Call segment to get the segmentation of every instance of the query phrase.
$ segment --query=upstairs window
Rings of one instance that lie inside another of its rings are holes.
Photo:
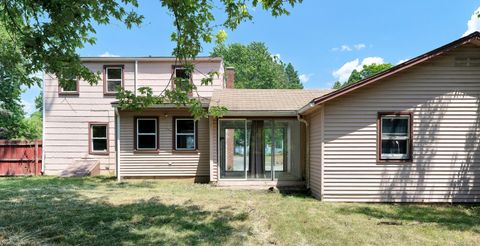
[[[116,65],[114,66],[105,66],[104,71],[104,93],[107,94],[115,94],[118,88],[123,86],[123,79],[124,81],[123,74],[123,66],[120,66]]]
[[[193,119],[189,118],[179,118],[175,119],[175,150],[195,150],[196,148],[196,123]]]
[[[412,137],[411,134],[411,123],[412,117],[410,113],[379,113],[379,151],[379,160],[395,160],[406,161],[411,160]]]
[[[60,81],[59,79],[59,94],[78,94],[79,90],[79,83],[77,79],[75,78],[71,78],[69,79],[65,79],[64,81]]]
[[[136,150],[158,150],[158,122],[157,118],[136,118]]]
[[[89,128],[89,133],[90,141],[89,145],[90,149],[90,154],[108,154],[108,124],[106,123],[90,123]]]
[[[183,67],[179,66],[174,66],[174,77],[175,75],[174,82],[174,86],[183,90],[183,91],[187,91],[188,90],[190,85],[192,82],[192,77],[190,73]]]

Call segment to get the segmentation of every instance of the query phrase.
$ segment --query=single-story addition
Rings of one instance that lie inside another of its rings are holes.
[[[189,177],[223,186],[305,186],[319,199],[326,201],[371,202],[478,202],[480,198],[480,155],[479,151],[480,119],[480,33],[476,32],[350,86],[337,90],[275,90],[233,89],[234,69],[224,68],[222,58],[203,57],[195,61],[196,72],[190,75],[174,64],[174,58],[145,57],[83,58],[85,65],[94,71],[103,72],[103,81],[94,87],[76,79],[69,88],[59,88],[57,79],[47,74],[45,80],[44,173],[58,175],[87,161],[99,161],[101,172],[115,174],[118,178],[143,177]],[[169,86],[170,74],[177,76],[187,76],[198,86],[206,107],[222,105],[229,109],[224,117],[194,121],[186,109],[166,104],[153,106],[140,112],[124,111],[117,107],[112,88],[119,86],[132,89],[147,85],[159,92]],[[216,70],[223,75],[210,86],[200,86],[201,75]]]

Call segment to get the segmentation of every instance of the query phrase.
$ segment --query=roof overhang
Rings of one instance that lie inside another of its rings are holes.
[[[405,70],[409,68],[429,60],[435,57],[445,53],[465,44],[471,43],[476,45],[480,45],[480,32],[477,31],[473,33],[426,53],[409,60],[377,74],[373,76],[360,81],[356,83],[324,95],[317,98],[313,100],[308,104],[300,109],[298,112],[301,114],[308,113],[312,103],[315,105],[321,104],[333,99],[341,96],[368,85]]]
[[[254,110],[228,110],[224,116],[231,117],[233,116],[238,117],[294,117],[297,115],[297,111],[293,110],[280,111],[278,110],[274,111]]]
[[[133,62],[137,61],[152,62],[174,62],[178,59],[174,57],[149,56],[145,57],[82,57],[79,59],[83,62]],[[197,57],[192,61],[207,62],[218,62],[222,61],[222,57]]]

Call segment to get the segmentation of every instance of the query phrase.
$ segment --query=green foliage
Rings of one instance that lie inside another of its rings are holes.
[[[115,20],[125,23],[128,28],[141,24],[143,17],[135,12],[138,6],[137,0],[124,0],[120,1],[96,0],[73,1],[61,0],[52,1],[22,0],[11,1],[3,0],[0,5],[0,39],[2,51],[9,51],[0,56],[1,70],[8,66],[17,68],[24,73],[15,80],[24,85],[32,85],[39,82],[28,75],[41,71],[56,75],[62,85],[73,77],[85,80],[92,84],[96,84],[101,77],[82,65],[79,57],[76,51],[86,44],[94,44],[95,24],[105,25]],[[177,43],[172,53],[178,60],[178,64],[188,67],[190,62],[201,52],[202,43],[210,43],[215,38],[218,45],[226,39],[226,33],[223,29],[214,36],[214,31],[222,27],[232,30],[244,21],[251,20],[252,16],[249,11],[249,7],[261,7],[273,16],[277,16],[289,14],[286,5],[293,6],[303,0],[254,0],[250,1],[240,0],[191,0],[187,1],[169,0],[161,0],[161,4],[173,18],[173,23],[175,30],[171,35],[171,40]],[[171,91],[164,90],[160,95],[149,95],[147,90],[138,97],[134,93],[126,91],[117,95],[123,108],[144,108],[154,103],[169,101],[178,105],[187,105],[196,118],[205,117],[209,112],[204,107],[200,111],[201,100],[199,96],[194,97],[196,89],[194,85],[179,83],[183,85]],[[225,12],[225,19],[218,23],[212,12],[219,10]],[[208,84],[213,74],[208,74],[202,83]],[[174,80],[172,75],[171,83],[178,82]],[[11,70],[5,69],[9,74]],[[130,102],[134,105],[128,106]]]
[[[24,126],[20,134],[22,139],[34,140],[38,139],[42,139],[42,128],[43,122],[42,117],[42,113],[37,111],[37,112],[32,113],[32,114],[29,118],[25,118],[23,121]]]
[[[280,88],[289,89],[301,89],[303,86],[298,77],[298,73],[294,68],[292,64],[285,65],[282,61],[272,55],[264,43],[258,42],[253,42],[247,45],[235,43],[227,46],[223,45],[217,45],[210,55],[223,57],[226,66],[231,66],[235,68],[235,88],[264,89]]]
[[[37,112],[40,112],[41,117],[43,117],[43,113],[42,115],[43,109],[43,92],[41,91],[39,95],[35,97],[35,107]]]
[[[365,79],[390,68],[394,66],[393,65],[389,63],[381,64],[377,64],[373,63],[375,64],[365,65],[363,66],[362,70],[358,71],[356,69],[352,71],[352,72],[348,79],[345,83],[341,84],[341,82],[337,81],[335,83],[333,87],[333,89],[339,89],[346,86],[353,84],[361,80]]]

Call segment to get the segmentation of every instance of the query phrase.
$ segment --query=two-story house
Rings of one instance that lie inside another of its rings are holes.
[[[187,178],[224,185],[306,186],[314,196],[327,201],[410,202],[480,202],[480,32],[475,32],[354,84],[335,91],[328,90],[234,89],[234,69],[224,67],[222,58],[202,57],[195,60],[195,72],[189,75],[170,58],[158,57],[95,57],[82,59],[85,65],[94,72],[101,72],[103,79],[93,86],[83,81],[74,81],[61,89],[55,77],[46,74],[44,82],[44,151],[43,172],[49,175],[69,174],[97,162],[101,173],[116,175],[119,179],[136,177]],[[131,91],[143,86],[150,86],[156,94],[171,89],[171,76],[189,77],[197,86],[205,108],[212,106],[225,106],[229,110],[224,117],[193,120],[187,109],[168,104],[154,105],[138,112],[118,109],[114,90],[119,85]],[[203,75],[213,71],[219,72],[220,76],[213,81],[213,85],[200,86]]]

